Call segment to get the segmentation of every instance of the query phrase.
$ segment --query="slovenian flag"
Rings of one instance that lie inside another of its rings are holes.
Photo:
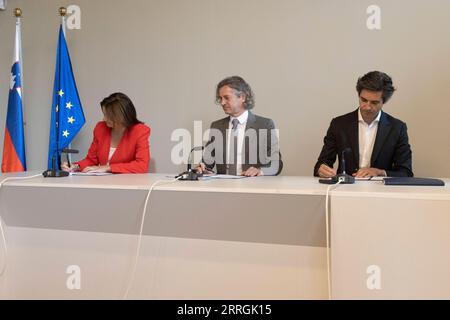
[[[11,71],[11,77],[8,104],[6,124],[5,129],[3,153],[1,170],[4,172],[15,172],[26,171],[26,165],[23,118],[22,105],[23,98],[22,93],[22,81],[21,40],[20,19],[17,20],[16,27],[14,53]]]

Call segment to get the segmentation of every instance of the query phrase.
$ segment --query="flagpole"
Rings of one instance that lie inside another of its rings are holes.
[[[13,13],[16,18],[16,29],[18,29],[18,35],[19,33],[18,39],[15,39],[19,42],[18,43],[19,52],[18,52],[20,64],[20,68],[21,88],[22,106],[23,124],[25,128],[26,126],[24,102],[24,85],[23,64],[22,50],[21,41],[21,26],[22,10],[19,8],[14,8]]]
[[[14,40],[14,47],[10,79],[11,80],[9,89],[7,113],[5,130],[1,172],[7,172],[26,171],[26,158],[24,130],[23,93],[23,72],[21,48],[21,18],[22,12],[20,8],[15,8],[12,13],[16,18],[16,24]]]
[[[86,122],[78,92],[74,76],[69,52],[63,31],[63,26],[59,24],[58,41],[56,53],[55,75],[53,88],[49,142],[49,152],[47,162],[47,170],[44,175],[47,177],[60,177],[65,176],[66,171],[60,171],[60,155],[63,149],[67,148]],[[59,13],[61,17],[65,16],[66,8],[60,8]],[[56,160],[58,162],[56,167]]]
[[[64,37],[65,39],[66,37],[66,28],[65,17],[67,13],[67,9],[64,7],[60,7],[59,9],[59,13],[61,17],[61,24]],[[66,154],[69,166],[72,161],[72,159],[71,154]],[[69,144],[68,146],[69,150],[71,148],[71,144]],[[67,38],[66,41],[67,43]]]
[[[59,9],[59,13],[61,17],[61,23],[64,36],[65,38],[66,36],[65,19],[65,18],[67,11],[68,10],[64,7],[60,7]]]
[[[64,39],[66,36],[66,15],[67,11],[66,7],[60,7],[58,10],[61,17],[61,26],[63,30]],[[69,165],[71,161],[72,163],[72,159],[70,155],[71,154],[67,154],[67,160],[69,161]],[[69,143],[69,148],[71,147]],[[59,157],[59,154],[58,155]],[[61,161],[62,163],[62,160]]]

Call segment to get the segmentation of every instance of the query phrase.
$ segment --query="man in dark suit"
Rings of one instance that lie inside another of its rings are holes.
[[[405,123],[382,111],[383,105],[388,102],[395,90],[391,79],[387,74],[377,71],[372,71],[358,79],[356,88],[359,96],[359,108],[352,112],[333,119],[324,139],[324,145],[314,169],[314,175],[327,178],[342,172],[341,163],[341,158],[345,152],[345,170],[347,174],[351,174],[356,177],[389,176],[413,176],[412,167],[412,153],[408,140],[407,127]],[[337,155],[339,159],[339,166],[337,171],[333,167]]]
[[[211,123],[210,138],[206,145],[202,163],[196,168],[199,173],[212,172],[215,166],[218,174],[224,174],[250,176],[271,175],[277,175],[281,172],[283,164],[279,150],[278,133],[272,120],[255,115],[250,111],[254,106],[254,97],[250,86],[241,77],[233,76],[222,80],[216,87],[216,102],[221,105],[224,111],[229,116]]]

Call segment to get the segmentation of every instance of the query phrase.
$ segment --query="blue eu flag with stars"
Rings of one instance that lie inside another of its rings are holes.
[[[53,94],[53,98],[51,116],[48,161],[48,169],[52,169],[52,158],[54,158],[57,166],[55,169],[60,169],[60,159],[62,150],[68,147],[71,142],[85,123],[85,119],[78,93],[74,77],[70,58],[62,26],[60,26],[57,50],[56,65]]]

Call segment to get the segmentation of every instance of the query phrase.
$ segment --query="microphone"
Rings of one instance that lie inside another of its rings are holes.
[[[77,154],[79,153],[79,150],[74,149],[64,148],[63,150],[62,148],[62,153],[66,153]]]
[[[345,167],[346,166],[345,161],[345,154],[349,152],[351,152],[351,148],[348,147],[344,149],[341,154],[341,160],[342,174],[346,174]]]
[[[189,155],[188,159],[187,170],[188,172],[192,170],[191,158],[193,151],[203,151],[204,149],[204,147],[202,146],[198,146],[193,148],[192,148]]]
[[[355,178],[352,176],[346,173],[345,166],[346,165],[345,161],[345,157],[346,153],[351,152],[351,148],[347,147],[346,149],[345,147],[341,154],[341,161],[342,173],[336,175],[330,179],[319,179],[319,183],[330,184],[334,184],[338,182],[342,184],[351,184],[355,183]]]
[[[63,171],[59,169],[59,165],[57,169],[55,153],[59,150],[55,150],[55,151],[52,157],[52,168],[43,172],[43,176],[46,177],[65,177],[69,176],[69,172]],[[69,154],[75,154],[79,153],[79,151],[75,149],[74,149],[65,148],[61,150],[61,153],[65,153],[67,157],[67,161],[70,168],[70,161],[68,153]]]
[[[347,174],[345,168],[345,154],[351,152],[351,148],[347,147],[346,149],[345,147],[341,154],[341,161],[342,173],[332,178],[336,178],[336,182],[340,181],[341,184],[351,184],[355,183],[355,178],[352,176]]]
[[[344,146],[345,146],[341,153],[341,163],[342,173],[337,175],[333,178],[336,182],[340,181],[341,184],[351,184],[355,183],[355,178],[352,176],[346,173],[346,154],[351,153],[352,149],[348,146],[347,138],[343,131],[342,133],[341,131],[341,138]]]
[[[52,168],[43,172],[42,175],[47,178],[48,177],[55,177],[53,178],[61,177],[65,177],[69,176],[69,172],[63,171],[61,171],[58,167],[57,169],[55,153],[57,153],[57,150],[54,151],[52,158]]]
[[[69,167],[71,166],[69,154],[78,154],[79,152],[78,150],[74,149],[64,148],[63,150],[62,148],[62,153],[66,153],[66,159]]]
[[[204,150],[204,146],[196,146],[198,147],[193,147],[190,152],[188,158],[187,171],[181,173],[174,178],[177,178],[182,177],[178,180],[193,181],[197,181],[199,176],[203,175],[198,173],[193,169],[192,170],[191,157],[193,152],[196,151],[200,151]]]

